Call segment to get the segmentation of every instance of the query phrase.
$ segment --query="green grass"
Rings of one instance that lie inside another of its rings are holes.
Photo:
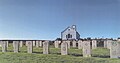
[[[11,43],[9,48],[8,46],[8,52],[2,53],[1,51],[1,47],[0,50],[0,63],[120,63],[120,59],[110,59],[109,56],[109,49],[101,48],[99,48],[92,50],[92,57],[90,58],[86,58],[82,57],[82,50],[80,49],[81,50],[74,48],[68,50],[69,54],[70,55],[60,55],[60,48],[54,48],[52,45],[50,49],[50,54],[44,55],[46,54],[42,54],[42,47],[36,48],[38,47],[34,47],[33,49],[33,53],[32,54],[28,54],[27,51],[27,47],[25,46],[24,45],[21,49],[20,47],[20,51],[19,53],[15,53],[14,54],[12,45]]]

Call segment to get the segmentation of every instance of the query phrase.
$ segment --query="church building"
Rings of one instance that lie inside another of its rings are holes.
[[[80,39],[80,35],[77,31],[76,29],[76,25],[72,25],[70,28],[70,26],[65,29],[65,30],[61,32],[61,36],[62,40],[76,40]]]

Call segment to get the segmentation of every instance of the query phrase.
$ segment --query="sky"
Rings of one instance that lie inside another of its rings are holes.
[[[80,34],[81,38],[85,38],[89,37],[94,38],[116,38],[120,37],[120,0],[0,0],[0,39],[35,39],[44,40],[42,39],[55,40],[56,38],[60,38],[62,36],[60,36],[62,31],[69,26],[75,25],[77,26],[77,30]]]

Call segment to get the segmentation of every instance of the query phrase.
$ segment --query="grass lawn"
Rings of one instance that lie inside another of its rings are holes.
[[[69,49],[69,55],[60,55],[60,48],[54,48],[52,45],[50,49],[50,54],[46,55],[42,54],[42,49],[40,46],[39,48],[35,47],[33,48],[33,52],[32,54],[28,54],[27,52],[27,48],[28,47],[24,46],[20,48],[20,52],[18,53],[14,53],[13,50],[12,44],[9,44],[8,51],[9,52],[3,53],[1,51],[1,47],[0,50],[0,63],[120,63],[120,59],[110,59],[109,57],[110,53],[109,55],[109,49],[101,48],[99,48],[92,50],[92,57],[90,58],[83,58],[82,55],[82,50],[75,48],[73,48]]]

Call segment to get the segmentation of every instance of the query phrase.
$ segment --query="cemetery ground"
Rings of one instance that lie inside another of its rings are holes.
[[[48,54],[44,54],[43,55],[42,50],[43,52],[42,47],[38,47],[34,46],[33,51],[33,53],[32,54],[28,53],[27,52],[27,47],[25,45],[22,47],[20,47],[20,49],[19,53],[15,53],[13,52],[13,48],[12,44],[9,44],[9,46],[7,50],[7,52],[3,53],[2,50],[2,48],[0,48],[0,63],[120,63],[120,59],[112,59],[108,57],[110,56],[109,49],[104,48],[100,47],[96,49],[92,50],[92,57],[87,58],[83,57],[82,56],[82,49],[72,48],[68,49],[68,51],[69,55],[61,55],[61,49],[59,48],[54,48],[54,46],[50,46],[50,53]]]

